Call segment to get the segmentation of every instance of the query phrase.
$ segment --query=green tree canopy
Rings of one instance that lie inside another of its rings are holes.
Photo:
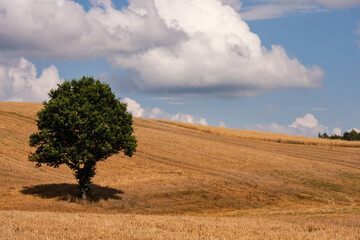
[[[334,139],[338,139],[350,141],[360,141],[360,132],[358,132],[353,129],[349,132],[345,131],[343,135],[344,136],[342,136],[335,134],[331,136],[330,136],[325,133],[323,134],[319,133],[318,136],[320,138]]]
[[[121,102],[119,98],[116,98],[109,85],[101,82],[91,77],[83,77],[79,80],[75,79],[59,84],[57,89],[51,90],[49,94],[50,100],[43,103],[44,108],[38,112],[38,116],[37,125],[39,132],[35,133],[30,136],[30,146],[37,147],[36,152],[29,154],[29,161],[36,162],[36,167],[40,167],[42,163],[56,168],[65,163],[73,171],[82,191],[83,200],[85,198],[90,186],[92,177],[95,175],[96,163],[103,160],[120,151],[123,151],[125,155],[131,157],[135,151],[137,146],[137,141],[133,133],[133,125],[132,115],[128,113],[126,104]]]

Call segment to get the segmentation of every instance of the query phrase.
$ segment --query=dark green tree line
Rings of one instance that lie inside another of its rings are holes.
[[[319,138],[334,139],[338,139],[350,141],[360,141],[360,131],[359,133],[356,131],[352,129],[352,131],[348,132],[344,132],[343,136],[337,135],[336,134],[334,135],[329,136],[327,133],[322,133],[324,134],[319,133],[318,136]]]

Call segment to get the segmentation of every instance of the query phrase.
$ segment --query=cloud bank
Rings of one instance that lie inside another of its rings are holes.
[[[321,81],[323,77],[323,71],[317,66],[305,67],[297,59],[288,57],[285,50],[281,46],[273,45],[270,50],[264,48],[258,36],[250,31],[249,27],[233,9],[216,1],[184,0],[178,1],[156,0],[155,5],[168,28],[174,28],[184,33],[187,37],[174,45],[156,47],[143,52],[125,55],[117,55],[112,58],[112,65],[118,68],[128,69],[138,91],[147,93],[172,94],[211,95],[221,97],[242,97],[253,96],[264,92],[273,91],[285,88],[312,88],[321,86]]]
[[[44,1],[32,0],[2,0],[0,6],[4,14],[0,14],[0,50],[9,55],[26,56],[31,58],[40,59],[46,58],[62,60],[82,60],[102,56],[107,57],[117,53],[131,53],[158,46],[165,46],[178,41],[181,37],[176,29],[168,28],[158,14],[152,1],[139,1],[130,0],[130,6],[121,10],[114,9],[110,0],[93,0],[89,12],[85,11],[81,5],[69,0]]]
[[[341,128],[335,128],[332,130],[332,134],[334,135],[338,135],[338,136],[342,135],[342,133]]]
[[[272,123],[267,125],[263,125],[259,124],[252,126],[244,126],[245,129],[262,131],[276,133],[294,135],[304,136],[311,137],[317,137],[319,133],[329,132],[328,127],[321,125],[312,113],[308,113],[303,117],[296,118],[296,120],[287,126],[280,125],[276,123]],[[337,132],[340,130],[336,128],[332,131]]]
[[[360,131],[360,129],[355,127],[352,128],[348,130],[346,131],[348,132],[352,132],[350,131],[354,130],[359,133]]]
[[[154,108],[147,110],[141,107],[141,105],[134,100],[129,98],[125,98],[124,101],[127,105],[127,108],[129,112],[133,114],[134,117],[138,117],[154,119],[168,120],[182,122],[195,124],[208,125],[208,124],[205,118],[202,118],[194,116],[187,114],[178,113],[176,114],[170,114],[163,111],[162,109],[158,108]]]
[[[248,126],[243,126],[244,129],[260,131],[276,133],[282,134],[302,136],[311,137],[318,137],[318,133],[326,133],[331,135],[335,134],[341,136],[344,132],[338,127],[335,128],[330,132],[328,127],[318,123],[319,122],[313,114],[307,113],[302,117],[296,118],[296,120],[290,124],[286,126],[275,123],[268,124],[262,125],[264,124],[259,124]],[[346,131],[350,132],[353,130],[360,132],[360,129],[354,127]]]
[[[260,38],[251,31],[240,15],[234,9],[239,9],[241,4],[233,0],[148,0],[129,0],[129,6],[119,10],[114,8],[111,0],[94,0],[88,12],[82,6],[70,0],[45,1],[31,0],[2,0],[0,7],[0,57],[11,59],[22,57],[29,59],[48,59],[64,61],[89,59],[101,56],[106,58],[114,68],[127,70],[127,77],[117,77],[116,82],[124,82],[133,90],[144,93],[167,95],[213,96],[228,98],[235,98],[251,96],[266,92],[290,88],[294,89],[313,88],[321,86],[324,74],[320,67],[303,65],[299,60],[288,56],[284,48],[275,44],[269,50],[262,46]]]

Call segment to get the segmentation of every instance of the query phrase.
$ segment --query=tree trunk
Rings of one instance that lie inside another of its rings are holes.
[[[86,190],[84,189],[82,189],[82,200],[86,200],[87,198]]]
[[[80,168],[76,169],[75,174],[75,175],[78,180],[80,186],[79,186],[82,193],[82,199],[85,200],[87,199],[87,195],[89,192],[89,190],[91,182],[91,178],[94,176],[95,172],[95,161],[91,161],[93,162],[85,162],[83,168]]]

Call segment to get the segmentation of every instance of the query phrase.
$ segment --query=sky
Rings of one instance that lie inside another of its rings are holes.
[[[170,0],[12,0],[0,0],[0,101],[42,102],[47,99],[47,92],[63,81],[84,76],[92,76],[110,84],[113,91],[128,105],[128,109],[136,117],[163,119],[215,126],[315,137],[318,133],[339,134],[352,129],[360,130],[360,111],[357,105],[360,101],[360,0]]]

